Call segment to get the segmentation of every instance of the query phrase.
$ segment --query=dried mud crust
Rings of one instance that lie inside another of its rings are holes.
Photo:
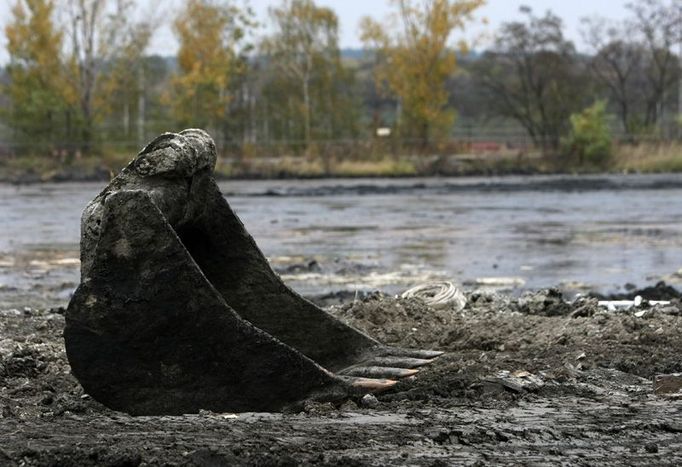
[[[638,318],[632,312],[610,313],[600,310],[593,298],[567,306],[555,291],[541,291],[516,299],[472,293],[465,311],[433,310],[417,300],[401,300],[378,294],[329,310],[338,317],[389,344],[446,350],[448,354],[423,369],[414,380],[400,382],[393,391],[378,395],[375,403],[355,399],[339,407],[309,402],[301,413],[228,415],[207,413],[174,417],[133,417],[108,410],[87,396],[70,373],[63,346],[61,310],[7,310],[0,313],[0,465],[349,465],[431,465],[507,463],[636,464],[675,465],[682,461],[682,401],[653,396],[650,378],[656,373],[682,371],[682,316],[679,303],[651,309]]]

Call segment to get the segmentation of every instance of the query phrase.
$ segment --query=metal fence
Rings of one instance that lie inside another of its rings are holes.
[[[307,144],[302,140],[285,140],[249,141],[224,138],[214,135],[220,156],[231,159],[274,158],[289,156],[302,156],[341,159],[364,159],[378,157],[425,154],[455,155],[470,154],[478,155],[525,154],[541,151],[530,136],[518,126],[504,125],[497,127],[486,127],[459,125],[454,128],[450,138],[427,141],[392,136],[337,139],[314,139]],[[21,157],[25,155],[63,157],[68,157],[82,153],[83,143],[79,141],[63,141],[15,140],[0,127],[0,157],[5,158]],[[141,138],[121,138],[101,137],[90,143],[93,153],[102,155],[121,154],[134,154],[150,139],[158,133],[150,131]],[[676,137],[664,137],[659,134],[626,135],[617,131],[613,133],[614,142],[633,144],[665,144],[682,140],[682,128]]]

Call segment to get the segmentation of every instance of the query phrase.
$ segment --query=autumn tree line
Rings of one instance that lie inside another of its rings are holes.
[[[582,33],[593,51],[581,54],[565,35],[563,20],[551,12],[539,13],[524,7],[516,19],[502,24],[494,33],[492,44],[482,52],[463,40],[484,0],[394,0],[389,18],[363,18],[358,30],[365,49],[345,55],[339,47],[339,19],[333,10],[309,0],[281,0],[269,9],[268,18],[257,18],[249,8],[233,0],[187,0],[171,21],[179,47],[176,58],[150,55],[147,50],[163,19],[158,10],[140,13],[132,0],[14,0],[5,34],[9,60],[0,78],[0,153],[9,154],[39,153],[81,156],[95,154],[114,143],[128,152],[162,131],[199,127],[209,130],[223,150],[234,154],[291,152],[312,153],[322,143],[361,145],[383,140],[409,147],[409,151],[436,151],[461,137],[463,127],[503,142],[506,137],[494,128],[512,128],[545,154],[580,152],[580,157],[601,157],[614,139],[633,144],[646,138],[667,139],[682,137],[682,8],[677,0],[632,0],[625,21],[585,18]]]

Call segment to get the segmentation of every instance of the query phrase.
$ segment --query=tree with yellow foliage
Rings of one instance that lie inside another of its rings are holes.
[[[223,138],[227,138],[227,117],[233,96],[231,89],[236,77],[245,71],[246,62],[242,54],[246,48],[244,44],[245,27],[250,25],[250,11],[240,9],[229,1],[209,0],[189,0],[184,8],[175,19],[174,29],[180,43],[178,55],[178,71],[172,79],[172,93],[169,97],[175,119],[180,126],[204,127],[215,133],[223,132]]]
[[[387,23],[388,27],[368,17],[363,18],[361,25],[361,38],[367,47],[376,50],[378,62],[375,73],[377,85],[397,96],[400,106],[397,128],[402,136],[418,138],[424,146],[435,138],[446,134],[453,124],[455,116],[454,111],[448,107],[448,93],[445,86],[446,80],[454,74],[457,68],[456,55],[450,44],[451,37],[455,29],[463,29],[472,18],[473,12],[484,4],[484,0],[392,0],[398,12]],[[464,49],[467,44],[459,43],[460,49]]]
[[[8,125],[14,132],[16,140],[24,145],[30,144],[29,150],[43,150],[50,143],[64,143],[69,136],[69,125],[70,121],[69,106],[74,100],[73,90],[68,86],[64,76],[61,60],[61,48],[64,34],[55,26],[53,15],[55,6],[53,0],[18,0],[12,8],[12,19],[5,28],[9,58],[7,72],[9,80],[3,92],[8,98],[10,105],[4,116]]]

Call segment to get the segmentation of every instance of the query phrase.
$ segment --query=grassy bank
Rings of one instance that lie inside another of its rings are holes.
[[[420,175],[423,171],[418,167],[418,162],[407,158],[387,158],[368,160],[347,160],[343,161],[314,159],[303,157],[291,157],[285,156],[275,159],[252,159],[245,161],[225,159],[220,160],[216,168],[217,174],[225,178],[310,178],[333,177],[392,177]]]
[[[617,147],[613,159],[615,164],[614,168],[619,171],[650,173],[673,172],[682,172],[682,143],[678,142],[656,144],[624,145]]]
[[[682,143],[659,143],[655,144],[624,145],[616,146],[612,156],[603,166],[582,165],[561,156],[543,157],[538,153],[521,154],[517,153],[481,154],[375,156],[368,159],[311,157],[301,156],[221,158],[216,167],[218,177],[226,179],[267,179],[290,178],[444,176],[491,175],[612,172],[645,173],[682,172]],[[95,157],[66,158],[38,156],[7,157],[0,159],[0,182],[21,182],[107,180],[120,171],[131,158],[130,153],[114,152]]]

